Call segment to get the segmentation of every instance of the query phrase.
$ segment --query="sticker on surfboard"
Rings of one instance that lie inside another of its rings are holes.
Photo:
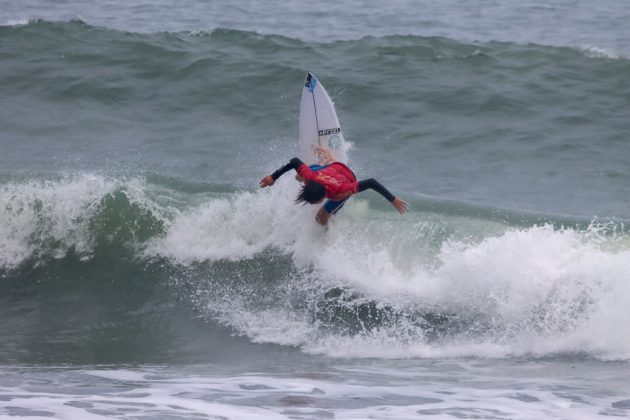
[[[334,106],[323,85],[314,75],[308,73],[305,81],[301,99],[299,124],[300,132],[299,142],[301,159],[308,164],[316,164],[320,163],[318,158],[314,152],[315,147],[320,146],[330,149],[337,161],[346,162],[346,145]]]

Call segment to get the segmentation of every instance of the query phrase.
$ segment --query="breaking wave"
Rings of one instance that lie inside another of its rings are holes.
[[[124,259],[148,272],[160,272],[168,288],[175,290],[182,305],[211,323],[222,324],[254,341],[301,347],[303,351],[339,357],[405,358],[459,356],[508,357],[531,355],[583,354],[602,359],[630,359],[630,341],[625,333],[630,315],[624,296],[629,294],[630,248],[622,224],[559,227],[552,222],[520,226],[474,215],[413,211],[402,217],[369,197],[353,199],[327,230],[313,223],[315,209],[295,207],[290,199],[296,192],[295,182],[283,179],[272,190],[229,192],[162,183],[143,178],[119,179],[92,174],[82,174],[58,179],[10,181],[1,186],[1,260],[4,285],[19,289],[19,280],[36,267],[44,272],[58,260],[78,261],[87,273],[68,280],[73,284],[84,281],[91,271],[104,268],[89,265],[105,255],[115,259]],[[152,281],[131,276],[129,282]],[[130,287],[116,282],[112,287]]]

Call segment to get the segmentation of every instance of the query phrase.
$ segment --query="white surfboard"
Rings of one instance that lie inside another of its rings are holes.
[[[332,152],[337,161],[347,163],[346,153],[349,145],[344,140],[340,125],[332,102],[323,86],[314,75],[308,72],[304,85],[301,98],[299,126],[300,130],[299,142],[300,150],[300,158],[309,165],[320,163],[313,149],[318,146],[326,147]]]

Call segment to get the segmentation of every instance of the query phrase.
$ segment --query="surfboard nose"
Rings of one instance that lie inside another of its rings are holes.
[[[346,162],[346,158],[343,135],[334,106],[323,85],[312,73],[308,71],[304,84],[300,106],[300,138],[299,143],[301,160],[309,164],[316,164],[320,161],[318,157],[313,151],[315,147],[324,147],[330,150],[336,161]]]
[[[305,82],[305,87],[309,89],[310,92],[313,92],[317,84],[317,80],[313,74],[309,72],[308,71]]]

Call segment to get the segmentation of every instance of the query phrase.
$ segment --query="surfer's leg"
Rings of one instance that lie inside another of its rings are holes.
[[[327,226],[328,221],[331,216],[331,214],[327,212],[324,206],[322,206],[318,211],[316,215],[315,219],[319,224],[323,226]]]
[[[316,216],[316,221],[320,224],[325,226],[332,215],[337,213],[344,205],[346,200],[336,201],[331,200],[327,200],[324,204],[319,210]]]
[[[324,204],[322,208],[327,212],[330,214],[335,214],[342,208],[345,203],[346,200],[336,201],[331,200],[327,200]]]

